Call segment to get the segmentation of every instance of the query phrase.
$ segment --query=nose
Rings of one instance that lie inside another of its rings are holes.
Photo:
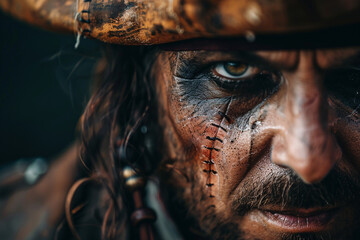
[[[320,76],[313,70],[309,63],[308,59],[300,57],[298,69],[286,78],[286,90],[283,99],[283,106],[281,111],[282,116],[279,121],[281,125],[279,132],[273,139],[272,156],[272,161],[276,164],[291,168],[305,183],[313,183],[321,181],[330,171],[334,165],[341,157],[342,153],[334,135],[329,126],[329,108],[327,103]]]

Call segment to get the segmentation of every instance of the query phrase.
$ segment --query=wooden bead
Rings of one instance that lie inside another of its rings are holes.
[[[136,175],[136,173],[134,169],[128,166],[124,167],[124,168],[122,172],[123,177],[126,179],[127,179],[135,175]]]
[[[134,191],[145,186],[145,179],[143,177],[137,176],[133,176],[125,180],[125,185],[129,190]]]
[[[133,226],[137,226],[139,223],[147,221],[152,222],[153,222],[157,219],[156,214],[152,209],[148,208],[141,208],[136,210],[132,213],[130,218]]]

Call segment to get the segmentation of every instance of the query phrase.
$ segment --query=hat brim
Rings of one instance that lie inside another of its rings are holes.
[[[39,25],[45,28],[59,31],[78,32],[87,37],[98,39],[104,42],[127,45],[146,45],[166,43],[196,38],[211,38],[245,36],[251,37],[257,34],[263,35],[315,31],[328,28],[360,23],[360,0],[313,0],[309,1],[297,0],[206,0],[77,0],[44,0],[40,1],[32,0],[1,0],[0,6],[6,11],[33,24]]]

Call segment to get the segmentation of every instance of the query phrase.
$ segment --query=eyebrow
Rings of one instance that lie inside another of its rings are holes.
[[[177,64],[178,68],[174,68],[176,75],[178,71],[185,72],[190,68],[197,69],[202,66],[208,66],[217,62],[228,61],[236,61],[243,62],[247,64],[266,69],[270,71],[282,71],[286,70],[291,71],[297,67],[299,59],[298,58],[299,50],[295,50],[255,51],[237,51],[233,52],[225,51],[217,51],[199,50],[197,51],[178,51],[176,61],[181,61],[183,64]],[[339,62],[336,64],[330,64],[330,66],[324,68],[327,69],[349,67],[358,67],[360,63],[360,50],[354,54],[344,58],[341,57],[341,49],[339,52],[339,57],[335,56],[335,62]]]
[[[261,56],[257,55],[262,52],[253,53],[253,55],[257,57],[262,61],[266,62],[270,66],[275,69],[280,70],[292,70],[296,68],[299,60],[298,55],[301,50],[297,50],[296,55],[292,55],[296,52],[292,51],[275,51],[279,55],[278,62],[275,56],[275,59],[271,59],[274,55],[270,52],[264,52],[266,56]],[[324,68],[321,68],[318,64],[317,56],[319,50],[315,50],[315,64],[321,69],[327,69],[347,67],[356,67],[360,68],[360,50],[355,51],[355,53],[344,57],[345,51],[344,49],[337,49],[337,54],[330,56],[335,58]],[[284,56],[280,56],[280,54],[284,54]],[[267,56],[266,53],[270,53]],[[286,55],[289,54],[287,58]]]
[[[288,65],[288,61],[271,61],[267,58],[262,56],[257,52],[253,51],[238,51],[234,52],[224,51],[207,51],[201,50],[203,51],[184,51],[178,52],[178,57],[176,59],[177,62],[179,60],[183,62],[186,67],[201,65],[205,62],[205,64],[208,63],[221,62],[223,58],[226,61],[236,61],[243,62],[247,64],[265,68],[271,70],[280,70],[289,69],[293,67]]]
[[[247,57],[256,63],[261,65],[262,66],[266,66],[272,69],[277,70],[291,70],[295,68],[297,64],[297,59],[296,57],[293,61],[289,61],[292,59],[290,59],[291,55],[295,53],[294,51],[286,51],[276,50],[278,51],[270,52],[266,52],[270,55],[266,56],[261,56],[261,52],[247,52]],[[277,59],[272,58],[275,54],[279,55],[280,54],[284,55],[285,53],[285,57],[281,56]],[[286,58],[286,54],[290,54],[287,56]],[[296,52],[297,56],[298,52]]]

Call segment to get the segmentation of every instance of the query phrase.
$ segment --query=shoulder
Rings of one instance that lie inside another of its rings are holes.
[[[2,171],[0,175],[0,239],[12,239],[16,240],[29,239],[53,239],[53,235],[63,215],[64,211],[65,199],[68,191],[75,179],[77,174],[78,146],[75,144],[58,157],[53,160],[48,167],[46,161],[39,159],[33,159],[24,163],[15,163]]]

